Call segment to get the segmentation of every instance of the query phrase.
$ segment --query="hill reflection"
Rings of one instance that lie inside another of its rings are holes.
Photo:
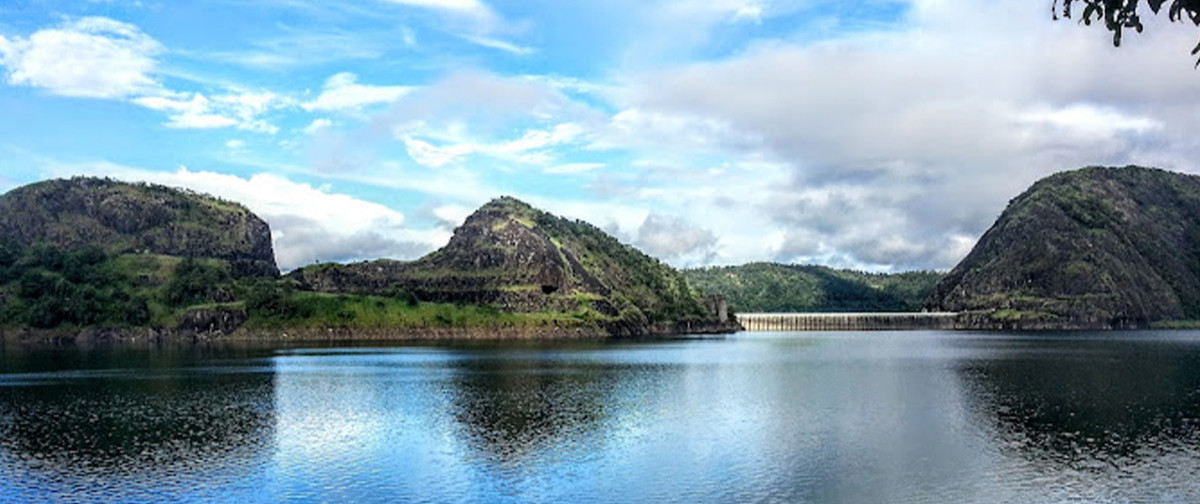
[[[0,383],[0,479],[45,490],[57,488],[53,481],[87,480],[89,475],[106,474],[107,478],[92,485],[88,491],[116,499],[147,492],[196,470],[213,476],[212,484],[219,486],[222,474],[233,476],[260,465],[269,452],[273,425],[272,382],[269,373],[224,373],[215,368],[186,368],[192,356],[166,352],[71,353],[38,351],[15,353],[8,351],[4,357],[6,373]],[[63,488],[64,493],[81,490]]]
[[[997,357],[971,362],[958,371],[966,387],[974,391],[969,406],[1000,454],[1025,460],[1025,468],[1034,473],[1109,481],[1094,487],[1115,490],[1155,486],[1170,494],[1172,487],[1186,487],[1190,482],[1182,480],[1141,481],[1146,475],[1193,474],[1200,469],[1200,360],[1192,345],[1190,350],[1167,338],[1161,341],[1103,340],[1095,335],[1088,342],[1073,338],[1005,342]],[[1129,495],[1094,495],[1100,499],[1124,499]]]
[[[602,431],[610,417],[614,394],[627,376],[618,368],[565,360],[563,351],[547,351],[540,354],[523,353],[519,359],[465,359],[454,366],[452,410],[459,434],[478,457],[483,457],[488,463],[502,466],[519,464],[532,454],[553,450],[562,458],[594,452],[605,437]]]

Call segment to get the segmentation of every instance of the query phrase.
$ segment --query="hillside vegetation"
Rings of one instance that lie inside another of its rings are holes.
[[[993,226],[986,232],[968,256],[939,283],[927,305],[930,309],[975,312],[971,325],[979,327],[1030,328],[1089,327],[1119,328],[1142,327],[1161,321],[1200,318],[1200,177],[1129,165],[1123,168],[1092,167],[1056,174],[1041,180],[1010,202]]]
[[[0,323],[0,334],[15,329],[26,336],[68,339],[86,333],[105,338],[140,335],[156,338],[198,337],[343,338],[624,336],[687,331],[729,331],[737,325],[715,320],[716,305],[710,307],[677,271],[619,242],[589,224],[558,218],[510,198],[499,198],[480,209],[458,229],[448,246],[416,262],[378,261],[348,265],[324,264],[279,277],[273,258],[269,227],[241,205],[182,190],[87,177],[36,183],[0,196]]]
[[[751,263],[740,266],[712,267],[684,270],[684,274],[691,285],[707,293],[720,294],[727,298],[731,308],[739,312],[852,312],[919,311],[935,285],[942,277],[941,273],[926,271],[892,274],[870,273],[808,265],[789,265],[774,263]]]
[[[488,305],[506,312],[530,314],[565,313],[578,324],[619,335],[636,335],[683,330],[726,330],[731,327],[714,320],[704,299],[678,271],[613,238],[589,223],[564,219],[536,209],[516,199],[505,197],[490,201],[466,219],[446,246],[414,262],[380,260],[354,264],[323,264],[302,268],[287,275],[303,289],[319,292],[388,295],[403,291],[421,300],[448,303]]]
[[[39,182],[14,189],[0,197],[0,237],[19,246],[47,245],[64,251],[84,247],[98,247],[111,254],[138,253],[214,258],[227,261],[238,276],[278,276],[268,224],[241,205],[192,192],[152,184],[133,184],[98,178],[76,177]]]

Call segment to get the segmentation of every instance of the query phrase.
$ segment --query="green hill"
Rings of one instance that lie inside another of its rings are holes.
[[[968,256],[939,283],[926,305],[931,309],[973,313],[969,325],[980,327],[1027,328],[1115,328],[1144,327],[1156,322],[1183,319],[1200,319],[1200,177],[1154,169],[1130,166],[1122,168],[1093,167],[1059,173],[1041,180],[1010,202],[993,226],[986,232]]]
[[[710,267],[685,270],[684,274],[690,284],[704,292],[723,295],[728,299],[731,309],[741,312],[851,312],[918,311],[942,274],[935,272],[910,272],[895,274],[869,273],[808,265],[789,265],[774,263],[752,263],[739,266]]]
[[[691,289],[686,279],[672,268],[619,241],[586,222],[568,220],[543,212],[515,199],[504,196],[487,203],[468,218],[445,247],[413,262],[380,260],[346,265],[326,264],[305,267],[288,274],[302,289],[320,292],[380,295],[410,294],[423,301],[491,306],[506,312],[532,314],[566,314],[568,326],[591,327],[616,335],[638,335],[689,330],[729,330],[710,315],[705,299]]]
[[[444,248],[412,263],[383,260],[347,265],[328,264],[303,268],[282,279],[275,268],[268,225],[241,205],[182,190],[88,177],[33,183],[0,196],[0,338],[16,329],[19,339],[70,340],[85,335],[94,339],[149,338],[379,339],[616,336],[733,330],[736,323],[717,321],[720,305],[693,292],[680,273],[582,222],[558,218],[510,198],[495,199],[471,216]]]
[[[68,250],[95,245],[110,254],[141,253],[220,259],[228,262],[238,276],[278,276],[268,225],[242,205],[187,191],[157,185],[124,183],[108,179],[77,177],[35,183],[14,189],[0,197],[0,239],[22,246],[48,245],[61,250]]]

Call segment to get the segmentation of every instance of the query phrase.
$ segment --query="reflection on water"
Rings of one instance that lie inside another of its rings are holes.
[[[496,344],[477,346],[139,352],[8,352],[0,363],[0,502],[182,501],[187,502],[908,502],[1200,502],[1200,484],[1191,479],[1200,468],[1200,339],[1195,333],[1131,333],[1023,336],[1017,334],[913,333],[756,334],[713,340],[628,343]]]
[[[270,375],[239,368],[239,374],[224,373],[220,368],[186,368],[195,356],[184,353],[40,351],[4,355],[4,374],[0,376],[0,482],[0,501],[107,501],[168,500],[205,495],[218,500],[232,489],[228,484],[263,466],[271,439]]]
[[[1081,499],[1091,502],[1200,502],[1200,489],[1190,475],[1200,473],[1200,349],[1190,335],[1164,332],[1142,334],[1140,339],[1094,337],[1086,341],[1071,335],[998,341],[990,347],[995,353],[961,368],[960,375],[975,391],[978,417],[990,424],[985,429],[998,451],[1015,459],[1008,470],[1029,479],[1056,476],[1056,484],[1043,490],[1048,502]]]
[[[500,468],[517,467],[549,450],[585,455],[595,449],[594,443],[601,441],[600,422],[607,417],[612,394],[620,377],[618,369],[582,362],[560,362],[564,355],[559,351],[544,350],[509,357],[480,359],[467,356],[453,365],[451,414],[456,424],[456,431],[478,459]]]

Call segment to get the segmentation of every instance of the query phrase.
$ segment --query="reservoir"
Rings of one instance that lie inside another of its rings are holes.
[[[545,342],[384,346],[25,349],[9,344],[0,355],[0,502],[112,502],[572,502],[770,502],[1015,503],[1200,501],[1200,331],[1036,333],[843,331],[739,333],[726,338],[607,342]]]

